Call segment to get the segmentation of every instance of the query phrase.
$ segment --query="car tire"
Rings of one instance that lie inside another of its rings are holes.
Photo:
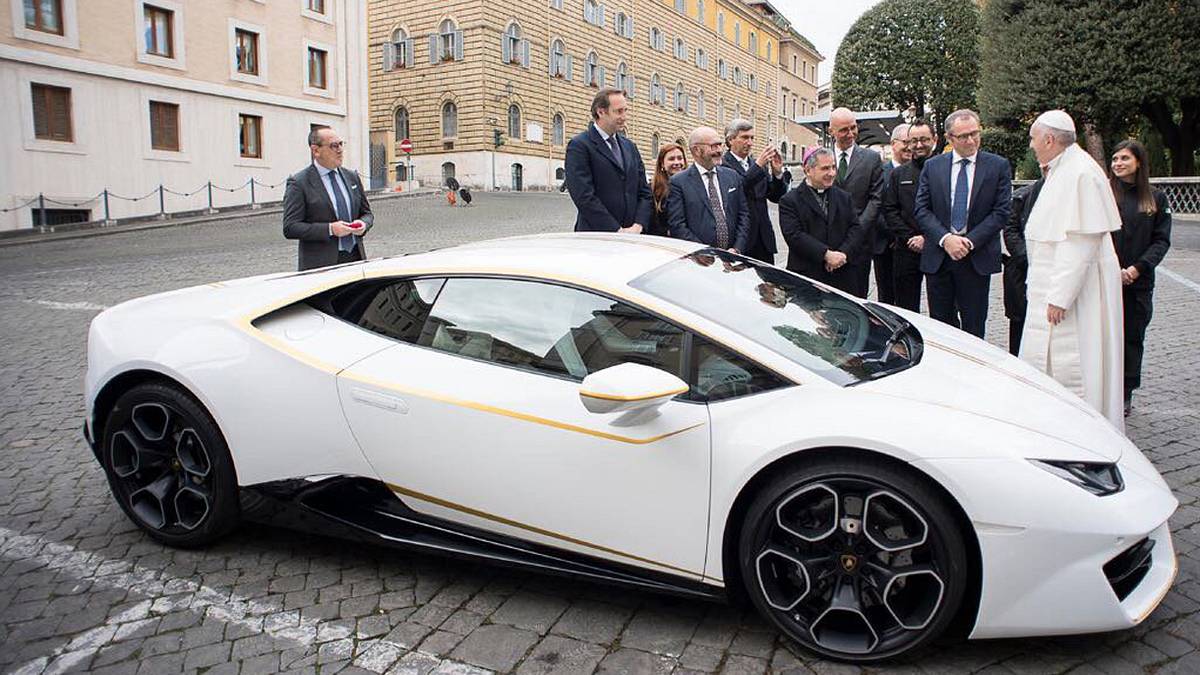
[[[176,386],[163,383],[146,383],[134,387],[120,396],[106,418],[101,449],[101,461],[114,497],[128,517],[154,539],[170,546],[188,548],[206,545],[226,534],[237,525],[240,515],[236,472],[226,443],[215,422],[199,402]]]
[[[782,632],[808,650],[843,662],[866,663],[892,658],[927,645],[947,630],[962,605],[969,580],[969,567],[964,536],[945,498],[924,478],[891,463],[866,457],[826,455],[794,463],[758,491],[746,512],[738,540],[738,562],[746,590],[757,610]]]

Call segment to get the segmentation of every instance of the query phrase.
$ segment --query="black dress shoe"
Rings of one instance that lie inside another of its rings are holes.
[[[1128,417],[1131,413],[1132,407],[1132,392],[1125,396],[1124,401],[1124,416]]]

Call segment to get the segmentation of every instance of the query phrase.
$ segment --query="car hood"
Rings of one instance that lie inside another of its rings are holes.
[[[946,324],[908,312],[902,313],[922,334],[925,344],[923,358],[917,366],[891,376],[859,385],[871,391],[968,413],[1038,433],[1083,449],[1101,461],[1117,462],[1132,444],[1097,411],[1073,393],[1040,371],[1002,350]]]

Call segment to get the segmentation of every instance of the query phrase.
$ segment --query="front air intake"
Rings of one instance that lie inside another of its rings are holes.
[[[1123,601],[1141,582],[1151,568],[1154,543],[1150,539],[1145,538],[1124,551],[1104,565],[1103,570],[1118,600]]]

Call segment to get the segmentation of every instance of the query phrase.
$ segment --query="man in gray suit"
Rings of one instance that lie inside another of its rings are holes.
[[[735,170],[722,166],[724,145],[720,133],[709,127],[699,127],[689,136],[689,147],[694,160],[694,165],[670,178],[670,191],[668,199],[669,229],[672,237],[699,242],[718,248],[741,252],[746,250],[749,243],[749,214],[741,176]]]
[[[846,273],[857,278],[856,287],[865,291],[869,284],[870,269],[875,247],[876,227],[882,203],[883,183],[882,159],[879,154],[856,144],[858,127],[854,113],[845,107],[833,110],[830,116],[830,130],[836,140],[834,149],[837,172],[836,186],[850,193],[856,219],[868,229],[859,250],[848,252],[849,256]]]
[[[373,216],[361,181],[356,173],[342,168],[344,142],[331,127],[316,127],[309,134],[308,138],[312,159],[310,166],[287,179],[283,203],[283,233],[286,238],[299,240],[298,251],[299,270],[304,270],[363,260],[366,256],[362,240],[373,224]]]

